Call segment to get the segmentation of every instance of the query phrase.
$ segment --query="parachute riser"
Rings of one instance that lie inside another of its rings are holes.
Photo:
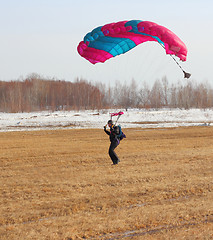
[[[114,125],[116,126],[117,123],[121,115],[118,115],[117,119]]]
[[[113,116],[117,116],[117,119],[114,124],[115,127],[118,121],[121,116],[121,115],[125,114],[122,112],[118,112],[120,113],[114,113],[110,114],[111,116],[111,121]]]
[[[118,115],[116,122],[115,120],[114,126],[116,126],[117,123],[121,115]],[[111,119],[112,121],[112,117],[113,117],[111,114]]]

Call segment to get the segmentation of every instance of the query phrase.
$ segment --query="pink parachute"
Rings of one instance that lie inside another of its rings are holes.
[[[79,54],[93,64],[106,61],[111,58],[127,52],[138,45],[148,41],[154,41],[159,43],[165,50],[166,54],[173,55],[177,56],[181,61],[186,61],[187,55],[187,50],[186,46],[182,40],[175,34],[170,30],[165,27],[149,21],[133,20],[129,21],[122,21],[120,22],[107,24],[103,26],[99,26],[90,32],[86,34],[83,40],[79,44],[77,48]],[[177,62],[176,62],[181,69],[184,73],[185,77],[189,78],[190,74],[185,72]]]
[[[140,44],[149,41],[155,41],[163,45],[167,54],[171,54],[175,55],[181,59],[179,60],[185,61],[187,54],[187,50],[186,46],[180,38],[171,31],[165,27],[157,24],[153,22],[136,20],[129,21],[124,21],[115,23],[107,24],[103,26],[95,28],[92,32],[87,33],[82,42],[80,42],[77,49],[80,55],[88,60],[94,64],[99,62],[103,62],[112,57],[119,55],[128,51]]]

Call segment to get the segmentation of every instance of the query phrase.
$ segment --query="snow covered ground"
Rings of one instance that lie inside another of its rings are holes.
[[[213,125],[213,109],[208,109],[204,110],[198,109],[183,110],[177,109],[148,110],[144,109],[131,109],[127,111],[121,109],[117,110],[107,110],[69,111],[61,111],[51,112],[47,111],[43,112],[21,113],[0,113],[0,132],[13,131],[33,130],[50,129],[61,129],[84,128],[102,128],[110,118],[110,113],[114,112],[123,111],[124,113],[119,120],[119,124],[124,128],[131,128],[135,127],[144,128],[163,128],[183,126],[206,126]],[[117,120],[115,116],[113,120]]]

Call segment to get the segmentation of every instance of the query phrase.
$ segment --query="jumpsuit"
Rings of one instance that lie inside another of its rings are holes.
[[[113,165],[119,164],[120,160],[114,150],[115,150],[115,149],[119,144],[120,143],[119,138],[121,133],[116,135],[115,130],[113,125],[111,128],[110,126],[110,131],[107,131],[105,127],[104,130],[107,135],[109,135],[110,141],[111,143],[109,148],[109,152],[108,152],[111,159],[113,163]]]

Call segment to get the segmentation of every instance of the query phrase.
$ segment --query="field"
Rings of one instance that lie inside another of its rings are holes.
[[[62,239],[66,240],[77,239],[198,239],[213,239],[213,127],[182,127],[170,129],[124,129],[127,139],[122,140],[116,151],[122,161],[118,165],[113,166],[108,156],[109,139],[103,130],[95,129],[12,132],[0,133],[0,167],[1,171],[0,180],[0,235],[2,240],[9,239]]]

